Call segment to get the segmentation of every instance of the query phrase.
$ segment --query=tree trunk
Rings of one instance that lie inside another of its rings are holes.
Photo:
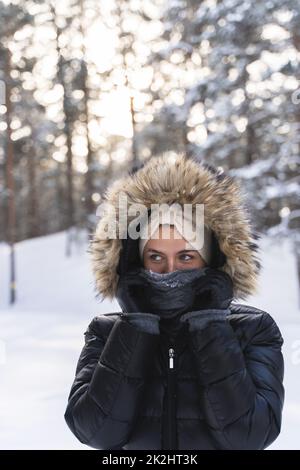
[[[5,71],[6,87],[5,91],[6,105],[7,110],[6,114],[7,124],[7,141],[6,176],[6,181],[8,193],[8,241],[10,248],[10,285],[9,289],[10,295],[10,303],[13,304],[16,300],[16,284],[15,261],[15,253],[14,248],[16,236],[16,219],[15,196],[14,167],[14,153],[13,144],[11,138],[11,85],[10,81],[11,61],[11,55],[9,50],[7,48],[6,52]]]

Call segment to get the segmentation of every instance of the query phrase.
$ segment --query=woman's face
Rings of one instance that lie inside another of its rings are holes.
[[[163,237],[162,231],[162,226],[159,226],[158,237],[149,239],[145,246],[143,254],[143,260],[144,268],[160,273],[165,273],[183,269],[189,269],[202,268],[206,266],[206,262],[202,258],[197,250],[190,250],[186,249],[186,241],[176,229],[171,224],[170,229],[170,237],[167,239]]]

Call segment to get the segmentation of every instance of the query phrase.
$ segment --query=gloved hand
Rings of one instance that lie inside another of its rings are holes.
[[[139,245],[139,239],[133,239],[128,235],[126,239],[122,239],[122,247],[117,268],[117,273],[119,277],[115,296],[121,307],[124,312],[149,312],[149,307],[146,306],[143,294],[144,290],[144,280],[138,275],[141,264],[138,247]]]
[[[159,323],[160,317],[154,313],[150,313],[144,301],[145,297],[143,294],[144,281],[137,274],[136,270],[133,270],[125,274],[120,275],[117,287],[116,297],[125,315],[122,317],[131,324],[137,327],[141,331],[147,332],[153,334],[159,334]]]
[[[209,267],[204,268],[205,275],[197,280],[194,286],[195,293],[195,297],[193,305],[193,310],[187,312],[180,317],[180,322],[188,322],[189,331],[193,331],[205,328],[211,321],[225,321],[227,316],[230,312],[229,306],[232,300],[233,294],[233,283],[231,277],[226,273],[217,269]]]
[[[231,277],[226,273],[217,269],[209,267],[204,268],[205,275],[197,280],[194,286],[195,293],[195,297],[192,310],[184,314],[180,318],[180,322],[188,322],[189,331],[205,328],[207,324],[213,321],[225,321],[227,315],[230,311],[229,308],[233,295],[233,283]]]
[[[216,268],[206,267],[202,269],[205,274],[196,281],[193,287],[195,292],[195,296],[192,310],[215,309],[225,309],[229,307],[233,297],[233,283],[231,277],[226,273]]]
[[[141,331],[153,334],[159,334],[160,332],[159,324],[160,318],[159,316],[151,313],[144,313],[138,312],[140,313],[127,313],[123,316],[129,323],[135,326]]]
[[[227,316],[231,311],[228,309],[208,309],[204,310],[201,310],[189,312],[186,313],[179,318],[181,323],[188,322],[188,327],[190,332],[201,329],[204,329],[209,323],[217,321],[225,321]]]
[[[145,302],[143,294],[144,286],[144,281],[137,274],[136,269],[121,275],[120,274],[119,278],[116,291],[116,298],[121,307],[123,312],[148,312]]]

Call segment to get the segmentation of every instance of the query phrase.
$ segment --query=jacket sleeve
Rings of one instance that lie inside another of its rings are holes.
[[[215,309],[210,319],[208,311],[201,311],[198,324],[194,312],[186,315],[194,318],[194,328],[189,329],[190,343],[200,386],[202,403],[207,423],[218,446],[222,449],[244,450],[249,449],[264,449],[272,443],[280,433],[282,411],[284,399],[284,389],[283,385],[284,367],[283,356],[281,350],[283,339],[279,329],[272,317],[266,312],[257,313],[247,317],[247,325],[244,325],[243,339],[245,346],[242,351],[240,343],[226,315]]]
[[[81,352],[76,368],[74,381],[68,398],[68,402],[64,417],[70,429],[81,442],[94,448],[103,450],[119,448],[128,441],[129,435],[133,427],[146,379],[146,373],[151,367],[151,362],[155,352],[159,335],[153,334],[139,330],[121,316],[115,322],[106,340],[102,337],[106,336],[103,331],[105,322],[101,317],[95,317],[89,325],[85,335],[85,344]]]

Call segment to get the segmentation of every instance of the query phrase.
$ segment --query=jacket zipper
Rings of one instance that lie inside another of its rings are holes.
[[[176,449],[176,405],[175,401],[176,397],[176,392],[175,385],[176,387],[175,376],[175,351],[174,346],[170,346],[168,350],[168,384],[167,407],[167,412],[168,420],[167,418],[168,428],[167,426],[168,447],[171,451]]]
[[[174,368],[174,358],[175,352],[173,348],[169,348],[169,368],[172,369]]]

